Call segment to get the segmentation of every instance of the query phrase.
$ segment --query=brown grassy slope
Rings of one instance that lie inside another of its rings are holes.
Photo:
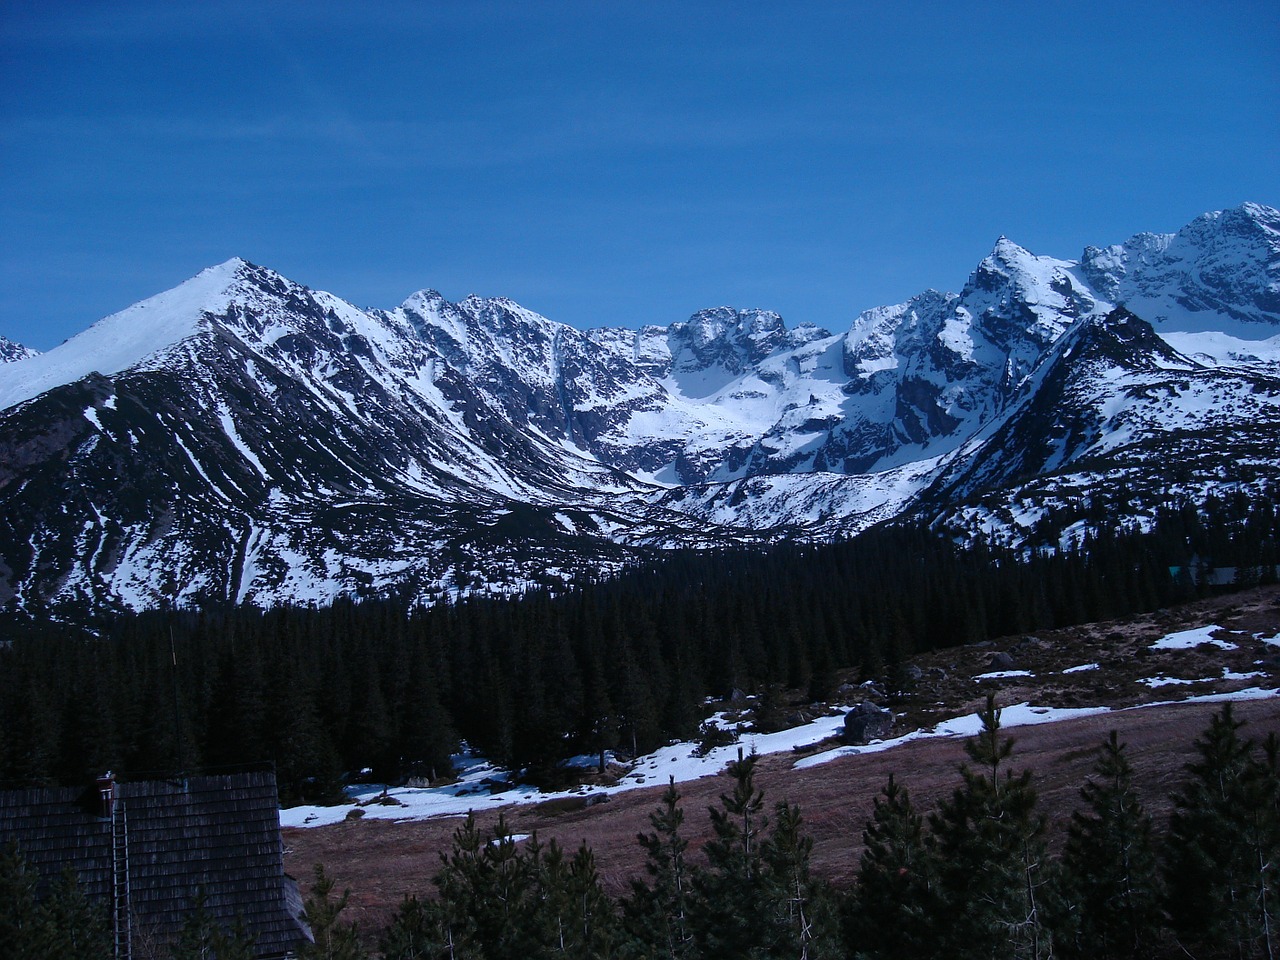
[[[919,664],[946,672],[927,675],[905,709],[904,726],[911,728],[977,709],[987,688],[997,688],[999,701],[1066,706],[1105,704],[1115,707],[1255,685],[1274,687],[1280,670],[1273,661],[1280,651],[1240,634],[1280,634],[1280,588],[1262,588],[1119,623],[1095,624],[987,645],[929,654]],[[885,752],[847,757],[807,770],[792,770],[793,756],[764,757],[756,777],[770,807],[781,800],[799,805],[814,841],[814,873],[836,884],[847,883],[856,869],[862,831],[875,797],[891,772],[909,788],[918,806],[926,811],[955,788],[965,748],[961,739],[910,742]],[[1077,805],[1079,788],[1093,768],[1095,749],[1114,727],[1126,744],[1144,800],[1161,823],[1168,815],[1170,798],[1194,752],[1193,743],[1219,706],[1213,703],[1147,707],[1010,731],[1016,742],[1011,769],[1031,769],[1052,830],[1060,831]],[[368,930],[382,926],[405,893],[426,894],[460,820],[455,818],[401,823],[362,819],[320,828],[285,830],[286,870],[307,882],[316,862],[352,892],[350,916]],[[532,833],[570,848],[588,842],[611,892],[621,892],[643,869],[643,852],[635,840],[658,803],[662,786],[615,795],[609,803],[565,813],[553,804],[506,808],[507,822],[514,833]],[[707,811],[731,785],[724,775],[681,784],[686,835],[694,852],[711,834]],[[1167,632],[1212,622],[1235,631],[1236,650],[1149,651],[1150,642]],[[1244,733],[1257,739],[1280,729],[1280,698],[1235,704],[1236,715],[1247,722]],[[1264,670],[1269,678],[1151,689],[1135,682],[1141,676],[1217,677],[1225,666],[1236,673]],[[973,680],[998,649],[1013,652],[1019,668],[1032,670],[1036,676],[980,683]],[[1098,661],[1100,670],[1062,675],[1065,667]],[[485,809],[481,822],[486,828],[496,821],[498,811]]]

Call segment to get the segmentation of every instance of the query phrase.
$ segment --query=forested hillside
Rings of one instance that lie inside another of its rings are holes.
[[[0,779],[12,784],[80,783],[108,768],[128,776],[268,761],[276,765],[284,804],[327,799],[363,769],[380,783],[446,776],[461,737],[486,756],[535,780],[553,775],[555,761],[582,751],[644,752],[674,737],[696,736],[707,698],[743,691],[763,693],[776,706],[827,699],[841,679],[880,677],[894,684],[896,666],[915,652],[1155,608],[1196,594],[1190,578],[1170,571],[1195,563],[1239,567],[1242,580],[1273,574],[1278,559],[1275,506],[1243,499],[1168,509],[1145,532],[1096,530],[1075,550],[1013,552],[980,545],[964,549],[925,528],[879,527],[850,542],[818,546],[782,545],[763,553],[681,554],[607,582],[585,583],[560,596],[537,592],[505,599],[475,598],[425,609],[393,600],[339,603],[329,607],[155,612],[112,619],[87,630],[47,623],[7,622],[0,654]]]

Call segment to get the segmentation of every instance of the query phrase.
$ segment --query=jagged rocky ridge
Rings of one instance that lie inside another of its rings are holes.
[[[13,362],[37,355],[38,352],[0,336],[0,363]]]
[[[866,311],[843,333],[786,324],[772,312],[717,307],[665,328],[575,330],[500,299],[468,298],[457,304],[424,290],[393,310],[364,310],[239,259],[101,322],[45,355],[0,342],[0,466],[0,606],[16,610],[221,602],[314,602],[345,593],[404,590],[425,598],[465,589],[511,589],[611,569],[657,550],[848,535],[880,519],[917,512],[965,537],[978,531],[1014,542],[1068,540],[1082,531],[1069,515],[1094,494],[1121,485],[1132,494],[1113,522],[1140,521],[1162,497],[1255,489],[1275,476],[1280,370],[1280,212],[1248,204],[1200,217],[1175,235],[1142,235],[1071,261],[1036,256],[1002,237],[958,294],[927,291],[900,305]]]

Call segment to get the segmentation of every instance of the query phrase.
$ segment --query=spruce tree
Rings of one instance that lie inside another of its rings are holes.
[[[43,923],[37,908],[35,894],[38,877],[28,866],[16,843],[11,841],[0,853],[0,943],[14,960],[40,960],[44,955],[40,948]]]
[[[733,957],[748,960],[770,956],[780,932],[768,905],[764,887],[762,848],[767,819],[763,812],[764,804],[763,793],[754,786],[754,770],[759,758],[754,754],[743,757],[740,750],[738,759],[730,763],[727,771],[734,781],[733,793],[720,795],[721,807],[709,809],[714,836],[704,847],[709,869],[696,873],[697,907],[694,915],[696,939],[703,954],[708,957]]]
[[[43,957],[105,958],[112,954],[111,930],[106,904],[102,902],[94,903],[87,899],[79,886],[74,869],[68,864],[39,907],[40,930],[37,936],[37,955]],[[218,960],[239,960],[239,956],[228,952],[226,958],[218,953]]]
[[[485,839],[471,814],[466,821],[455,833],[451,853],[442,856],[443,867],[436,879],[444,914],[444,929],[449,942],[455,945],[459,956],[479,956],[492,960],[523,960],[536,954],[529,947],[530,939],[536,940],[535,889],[529,860],[521,856],[515,839],[501,814],[489,840]]]
[[[396,747],[397,724],[389,709],[382,690],[382,682],[375,653],[367,648],[356,652],[355,663],[351,665],[349,705],[345,720],[345,735],[342,739],[341,759],[345,768],[357,770],[369,766],[375,780],[384,783],[397,781],[402,775],[399,753]]]
[[[383,960],[436,960],[442,958],[461,960],[464,954],[452,950],[443,918],[443,912],[438,902],[406,895],[379,940],[379,949]]]
[[[43,785],[49,782],[57,765],[61,740],[60,715],[55,698],[60,686],[55,668],[48,666],[42,671],[35,671],[13,685],[14,696],[3,716],[7,746],[7,768],[3,772],[4,779],[18,784]]]
[[[1280,825],[1277,821],[1278,783],[1275,738],[1269,738],[1261,760],[1254,755],[1254,744],[1238,735],[1243,722],[1235,719],[1229,702],[1212,718],[1208,728],[1195,744],[1201,758],[1186,767],[1192,776],[1175,797],[1167,849],[1166,868],[1169,913],[1181,942],[1209,956],[1274,958],[1277,948],[1276,904],[1280,889]]]
[[[548,866],[543,872],[548,881],[540,906],[546,918],[541,925],[552,933],[544,948],[547,956],[573,958],[577,960],[612,960],[620,938],[617,918],[613,903],[603,890],[591,849],[584,842],[567,864],[561,851],[553,842],[544,856]]]
[[[454,832],[450,854],[441,854],[442,866],[434,881],[440,892],[441,916],[443,939],[463,956],[482,956],[478,940],[477,920],[472,905],[474,900],[481,899],[487,894],[489,884],[484,862],[485,840],[472,813],[468,813],[467,820]]]
[[[1252,870],[1250,886],[1253,892],[1261,954],[1273,960],[1280,948],[1280,817],[1280,738],[1272,731],[1263,742],[1261,758],[1251,764],[1244,787],[1244,808],[1246,812],[1245,836]]]
[[[937,864],[925,837],[923,816],[914,810],[908,791],[891,774],[881,796],[875,797],[872,817],[863,833],[864,851],[860,860],[856,890],[850,900],[845,923],[845,943],[850,955],[871,960],[927,960],[934,956],[930,927],[937,917]]]
[[[679,805],[680,796],[672,777],[657,810],[650,814],[651,833],[638,835],[638,841],[646,852],[645,870],[650,879],[648,884],[633,878],[631,895],[624,905],[624,919],[628,933],[638,945],[637,955],[675,960],[687,960],[695,955],[690,912],[692,899],[692,875],[685,859],[688,843],[679,832],[685,815]]]
[[[190,909],[169,955],[170,960],[254,960],[254,940],[239,920],[231,930],[223,930],[208,908],[206,895],[197,890],[194,903]],[[336,958],[345,956],[339,953],[331,955]]]
[[[657,709],[652,690],[662,688],[653,683],[647,672],[640,667],[628,650],[619,665],[617,681],[620,687],[617,700],[620,725],[620,746],[633,758],[663,742],[663,738]],[[659,665],[655,662],[650,669],[655,671]]]
[[[339,759],[329,734],[316,709],[314,694],[302,686],[301,682],[284,680],[271,709],[272,747],[282,805],[304,803],[335,803],[344,800]]]
[[[1087,780],[1080,792],[1089,809],[1073,813],[1062,858],[1054,925],[1056,951],[1065,958],[1136,958],[1154,956],[1162,928],[1161,891],[1150,817],[1146,814],[1132,784],[1132,770],[1114,729],[1101,749],[1094,777]]]
[[[255,643],[241,643],[235,648],[228,646],[222,653],[217,674],[213,682],[203,737],[204,757],[213,766],[260,761],[270,757],[271,752],[265,732],[272,729],[268,721],[268,693]]]
[[[322,864],[314,866],[314,880],[311,892],[304,904],[304,917],[311,929],[314,942],[301,944],[298,951],[299,960],[364,960],[366,955],[361,946],[356,925],[339,919],[349,902],[350,891],[346,890],[338,897],[333,896],[335,881],[326,874]]]
[[[452,728],[451,721],[440,700],[440,685],[427,639],[420,638],[409,662],[402,700],[396,711],[399,725],[398,740],[401,752],[400,762],[405,777],[420,777],[432,780],[453,774],[451,756],[457,745],[457,737]]]
[[[838,929],[832,904],[823,887],[816,883],[810,875],[810,860],[813,844],[812,837],[802,832],[803,819],[797,806],[779,802],[775,808],[773,828],[765,842],[762,855],[766,867],[765,882],[771,909],[779,929],[778,941],[774,949],[774,956],[810,960],[835,960],[840,957]]]
[[[1000,734],[1000,714],[992,695],[988,695],[980,734],[965,744],[972,765],[961,765],[963,783],[930,819],[940,863],[941,921],[934,946],[939,955],[1007,960],[1041,960],[1052,952],[1042,912],[1045,875],[1044,818],[1035,812],[1036,797],[1029,770],[1015,776],[1005,769],[1014,742]]]

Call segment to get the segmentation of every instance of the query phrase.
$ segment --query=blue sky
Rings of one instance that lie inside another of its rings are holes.
[[[956,290],[1001,233],[1038,253],[1075,258],[1086,243],[1116,243],[1139,231],[1173,231],[1200,213],[1252,200],[1280,206],[1280,20],[1272,2],[1002,3],[616,2],[206,3],[0,2],[0,335],[46,350],[100,318],[237,255],[364,306],[392,307],[423,286],[457,300],[471,293],[507,297],[573,326],[666,324],[718,304],[776,309],[788,320],[845,329],[861,309],[902,300],[927,287]]]

